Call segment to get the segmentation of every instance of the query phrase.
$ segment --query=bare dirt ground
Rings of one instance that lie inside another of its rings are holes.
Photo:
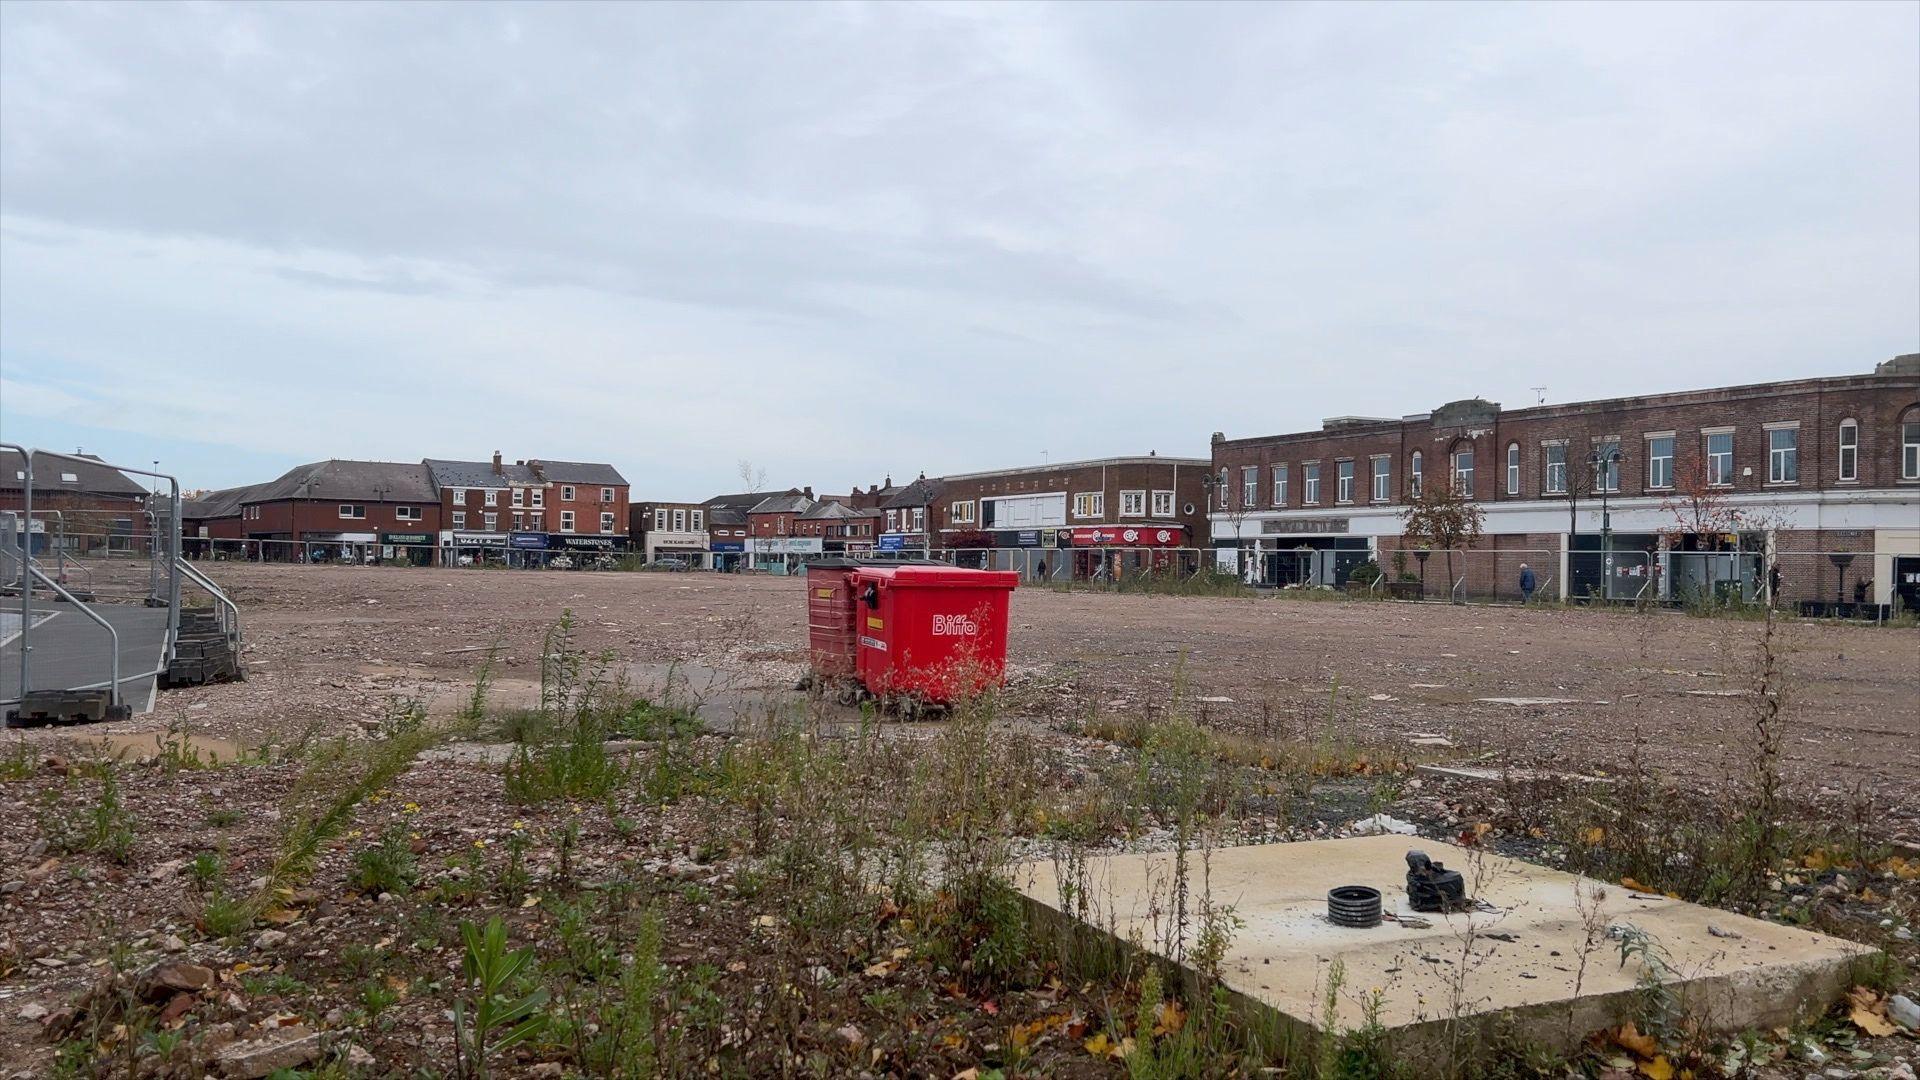
[[[1653,769],[1712,781],[1744,767],[1760,623],[1653,613],[1079,593],[1024,589],[1013,598],[1009,659],[1016,672],[1041,675],[1057,695],[1050,712],[1120,711],[1167,700],[1177,680],[1209,723],[1255,731],[1336,723],[1373,738],[1439,732],[1462,745],[1580,770],[1617,767],[1640,741]],[[256,744],[315,722],[346,723],[378,716],[388,695],[420,696],[442,711],[461,701],[489,647],[498,646],[497,674],[507,694],[529,692],[546,630],[571,610],[582,648],[613,651],[639,684],[661,679],[666,664],[691,665],[702,680],[741,679],[760,684],[795,678],[804,671],[806,634],[799,582],[790,578],[688,574],[545,573],[210,564],[246,611],[248,683],[166,693],[138,730],[181,724],[188,730]],[[1791,718],[1785,751],[1792,783],[1837,793],[1864,783],[1890,811],[1920,814],[1920,632],[1796,622],[1787,623],[1784,689]]]
[[[1223,736],[1196,759],[1210,842],[1239,843],[1345,835],[1355,820],[1384,810],[1439,836],[1588,872],[1866,941],[1920,964],[1920,860],[1887,843],[1914,839],[1920,781],[1920,631],[1784,623],[1782,766],[1798,837],[1784,859],[1737,890],[1702,861],[1722,854],[1720,805],[1678,808],[1685,794],[1742,788],[1753,756],[1758,623],[1633,613],[1020,590],[1012,605],[1010,692],[977,744],[955,723],[891,725],[871,738],[787,737],[746,724],[761,702],[787,701],[806,664],[802,590],[790,577],[206,565],[244,609],[247,682],[162,692],[154,714],[107,728],[9,732],[0,764],[0,831],[0,1076],[453,1076],[455,1002],[474,1000],[461,977],[461,924],[504,918],[512,945],[536,950],[534,983],[552,991],[540,1035],[491,1057],[498,1075],[1110,1076],[1151,1071],[1122,1059],[1146,990],[1137,970],[1089,980],[1046,958],[983,974],[994,918],[956,926],[956,893],[867,895],[841,861],[898,857],[902,821],[939,836],[963,803],[1019,860],[1062,850],[1167,847],[1180,811],[1165,777],[1184,752],[1154,720],[1183,713]],[[514,739],[561,762],[551,736],[505,733],[540,697],[540,659],[565,612],[579,653],[604,654],[633,692],[657,699],[670,679],[716,729],[737,718],[749,733],[630,738],[594,795],[515,792]],[[318,741],[347,734],[349,777],[390,743],[405,701],[451,724],[491,655],[490,719],[453,748],[435,746],[350,803],[288,890],[272,890],[308,809],[344,782],[316,767]],[[1868,1026],[1842,1019],[1765,1037],[1742,1075],[1800,1078],[1820,1053],[1871,1076],[1914,1057],[1920,1040],[1878,1031],[1890,990],[1915,986],[1897,973],[1870,993]],[[1677,1024],[1657,1055],[1634,1039],[1596,1044],[1588,1072],[1655,1075],[1661,1053],[1705,1077],[1739,1072]],[[1618,779],[1598,801],[1574,781],[1509,786],[1413,774],[1412,761],[1540,766]],[[1163,1075],[1260,1075],[1176,1007],[1141,1044],[1222,1054]],[[133,750],[168,732],[193,736],[194,749],[145,765],[103,766],[91,746],[102,734]],[[660,935],[658,985],[636,989],[628,980],[648,933]],[[223,902],[269,896],[234,924]],[[199,754],[247,759],[211,769]],[[1648,772],[1678,789],[1651,795]]]

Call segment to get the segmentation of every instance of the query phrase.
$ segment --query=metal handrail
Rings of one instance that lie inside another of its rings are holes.
[[[1456,582],[1451,592],[1450,600],[1455,603],[1464,603],[1462,596],[1466,578],[1463,574]]]
[[[208,576],[183,560],[177,560],[180,564],[180,570],[213,598],[217,605],[230,612],[230,618],[223,619],[222,629],[227,635],[236,653],[241,643],[240,618],[238,606]]]
[[[49,577],[37,567],[29,566],[29,573],[38,578],[58,595],[67,600],[73,608],[107,630],[111,639],[110,668],[111,675],[110,690],[111,704],[117,709],[121,704],[120,646],[118,633],[111,623],[87,605],[81,602],[56,581]],[[28,693],[28,685],[22,681],[21,692],[23,700]],[[90,689],[96,686],[88,686],[69,689]]]

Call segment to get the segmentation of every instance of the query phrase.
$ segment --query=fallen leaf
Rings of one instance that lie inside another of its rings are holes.
[[[1849,1020],[1863,1032],[1869,1036],[1880,1037],[1892,1036],[1897,1030],[1894,1024],[1886,1018],[1870,1010],[1855,1006],[1849,1012]]]
[[[1654,1038],[1638,1031],[1636,1026],[1631,1020],[1612,1032],[1612,1039],[1617,1044],[1642,1058],[1654,1058],[1658,1052],[1658,1044]]]
[[[1675,1071],[1669,1060],[1663,1055],[1658,1055],[1647,1061],[1641,1062],[1638,1066],[1639,1071],[1650,1080],[1673,1080]]]
[[[1116,1048],[1104,1031],[1086,1040],[1082,1045],[1087,1053],[1096,1057],[1106,1057]]]
[[[978,1080],[979,1075],[979,1071],[977,1067],[971,1067],[961,1072],[955,1074],[952,1080]]]
[[[893,970],[893,963],[886,961],[881,961],[866,967],[863,971],[863,975],[874,978],[880,978],[889,975]]]
[[[537,905],[541,902],[541,898],[536,895],[528,895],[519,906],[524,909],[533,907]]]
[[[1606,833],[1604,827],[1594,826],[1585,830],[1582,835],[1583,841],[1589,845],[1599,845],[1604,841]]]
[[[1176,1001],[1161,1002],[1156,1011],[1156,1020],[1153,1032],[1154,1036],[1175,1035],[1181,1031],[1187,1019],[1186,1010]]]
[[[997,1003],[991,999],[980,1002],[980,1010],[990,1016],[996,1016],[1000,1013],[1000,1008]]]
[[[1634,892],[1649,893],[1654,891],[1631,877],[1623,877],[1621,880],[1622,887]]]

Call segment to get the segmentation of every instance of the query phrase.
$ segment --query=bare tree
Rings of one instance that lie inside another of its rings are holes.
[[[763,467],[757,467],[749,459],[743,458],[737,461],[737,474],[746,488],[747,493],[758,493],[765,488],[767,480],[767,470]]]

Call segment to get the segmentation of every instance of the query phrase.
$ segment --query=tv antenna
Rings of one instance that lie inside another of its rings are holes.
[[[1544,404],[1547,387],[1543,386],[1536,386],[1530,388],[1534,393],[1536,397],[1536,404]]]

